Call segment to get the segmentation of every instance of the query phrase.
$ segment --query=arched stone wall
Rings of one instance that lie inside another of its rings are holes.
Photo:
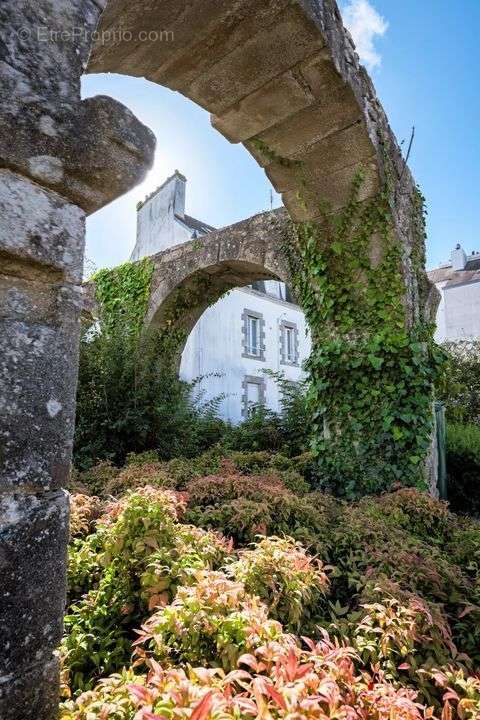
[[[50,720],[56,716],[59,665],[54,652],[62,631],[68,513],[63,487],[68,474],[73,432],[84,217],[139,183],[151,163],[155,139],[124,106],[105,97],[80,101],[80,78],[89,58],[93,31],[101,20],[88,71],[111,71],[142,76],[183,93],[213,114],[213,125],[232,141],[241,141],[265,169],[294,220],[316,218],[319,198],[331,201],[333,211],[345,205],[353,175],[360,165],[367,172],[360,199],[374,197],[388,176],[393,187],[393,231],[402,248],[406,325],[422,315],[417,274],[411,270],[415,230],[412,220],[413,184],[367,74],[360,66],[334,0],[161,0],[3,0],[0,6],[0,295],[2,302],[0,349],[0,515],[2,587],[0,591],[3,643],[0,652],[0,715],[3,720]],[[302,181],[291,163],[272,161],[279,157],[302,163]],[[174,32],[160,40],[148,30]]]
[[[207,307],[215,302],[228,290],[250,284],[256,280],[269,279],[278,279],[288,283],[290,278],[286,260],[282,248],[288,231],[289,219],[284,209],[261,214],[211,233],[199,239],[172,248],[151,257],[154,267],[151,295],[145,321],[148,328],[162,329],[168,323],[169,329],[182,329],[184,341],[179,346],[176,362],[179,366],[184,344],[195,324]],[[180,312],[175,311],[180,305]]]

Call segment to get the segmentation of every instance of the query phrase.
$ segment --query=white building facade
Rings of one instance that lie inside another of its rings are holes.
[[[458,244],[452,252],[450,261],[428,272],[429,279],[435,284],[441,295],[440,303],[437,311],[435,339],[439,343],[460,341],[465,340],[480,339],[480,253],[474,252],[469,255]]]
[[[236,424],[246,418],[252,407],[259,404],[276,411],[281,410],[282,397],[277,384],[267,371],[280,372],[289,382],[299,382],[305,377],[301,366],[310,353],[310,339],[304,313],[293,301],[285,284],[275,280],[258,281],[252,286],[232,290],[205,311],[191,332],[182,355],[180,377],[189,382],[202,378],[197,387],[204,401],[219,399],[219,413],[223,418]],[[185,194],[186,178],[177,171],[137,208],[137,241],[130,260],[137,260],[206,234],[214,228],[185,214]]]

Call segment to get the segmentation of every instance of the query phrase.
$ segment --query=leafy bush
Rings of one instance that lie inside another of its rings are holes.
[[[439,671],[434,671],[431,675],[438,686],[443,689],[444,706],[442,716],[442,720],[458,717],[461,720],[477,720],[480,716],[480,674],[472,675],[467,675],[464,670],[451,666]]]
[[[291,458],[279,453],[271,453],[266,451],[244,452],[235,451],[228,454],[228,459],[240,473],[250,475],[265,474],[269,473],[279,478],[287,488],[300,495],[306,493],[311,489],[310,485],[305,479],[302,474],[302,470],[305,470],[305,464],[303,456],[300,460],[296,457]]]
[[[409,488],[404,488],[395,492],[382,495],[372,501],[368,498],[362,501],[356,506],[367,513],[370,517],[379,519],[395,528],[403,529],[414,535],[421,541],[443,545],[450,535],[456,522],[448,508],[447,503],[435,499],[428,495]]]
[[[354,652],[351,648],[335,646],[326,635],[319,642],[308,641],[308,649],[302,651],[293,643],[283,647],[271,642],[240,658],[240,667],[226,674],[221,668],[209,669],[200,667],[187,670],[180,668],[164,668],[153,662],[148,676],[125,673],[106,679],[92,692],[83,694],[76,702],[68,701],[62,705],[60,720],[102,720],[107,717],[123,720],[151,720],[168,717],[189,717],[195,720],[237,720],[243,717],[316,720],[425,720],[433,717],[433,712],[417,702],[415,691],[393,685],[380,676],[356,673]]]
[[[267,608],[259,599],[247,593],[243,584],[229,580],[224,573],[203,570],[197,573],[195,585],[179,588],[172,604],[157,612],[143,625],[136,654],[138,658],[145,660],[152,657],[157,661],[179,664],[196,664],[201,663],[226,670],[233,670],[242,654],[250,652],[272,640],[287,642],[279,623],[268,619]]]
[[[243,422],[238,425],[231,427],[229,432],[225,436],[222,443],[226,450],[243,451],[278,451],[282,446],[282,434],[281,419],[278,414],[266,407],[262,406],[258,406],[253,408],[248,417]]]
[[[389,512],[389,500],[401,505],[405,492],[400,490],[400,499],[395,492],[380,499],[368,498],[354,505],[345,506],[332,535],[330,560],[335,567],[331,575],[332,596],[336,598],[336,607],[332,608],[333,614],[343,616],[353,613],[353,620],[358,619],[355,614],[363,603],[378,602],[379,596],[375,588],[379,585],[404,604],[413,594],[425,602],[439,625],[449,627],[453,642],[461,653],[468,653],[475,662],[480,662],[479,622],[480,616],[478,584],[476,574],[468,571],[469,561],[464,562],[460,548],[467,541],[472,557],[478,556],[480,535],[467,526],[461,528],[452,513],[447,517],[444,503],[428,499],[426,522],[417,521],[412,532],[406,527],[403,514]],[[432,533],[432,542],[420,539],[414,532],[432,524],[432,511],[436,506],[438,514],[438,527],[444,527],[443,542]],[[417,492],[419,517],[425,506],[424,496]],[[408,506],[412,508],[413,498],[408,496]]]
[[[250,549],[241,551],[238,561],[229,565],[227,571],[234,579],[243,584],[248,592],[259,597],[267,606],[271,617],[280,621],[287,631],[298,632],[301,624],[306,625],[312,616],[318,615],[318,605],[328,589],[329,583],[321,562],[305,553],[304,548],[291,539],[271,536],[261,539]]]
[[[129,454],[155,450],[159,458],[167,460],[179,456],[192,457],[200,454],[220,440],[228,427],[217,416],[219,398],[205,404],[195,391],[197,383],[190,384],[179,380],[176,369],[172,367],[171,354],[163,336],[157,333],[144,334],[138,337],[127,322],[110,323],[106,328],[103,320],[98,331],[92,333],[92,327],[86,327],[81,341],[74,454],[76,466],[82,469],[101,459],[109,459],[121,465]]]
[[[447,427],[447,454],[448,494],[449,502],[454,510],[480,516],[480,425],[449,423]]]
[[[378,667],[387,680],[406,686],[414,686],[423,700],[428,703],[435,702],[436,689],[435,684],[428,675],[428,671],[446,664],[458,655],[448,623],[438,608],[433,608],[419,597],[412,594],[405,594],[403,601],[388,595],[384,588],[375,588],[381,598],[378,602],[362,605],[359,620],[351,619],[347,626],[344,622],[337,625],[343,637],[348,637],[366,667]]]
[[[155,604],[171,600],[178,582],[185,582],[188,576],[182,557],[194,567],[208,568],[215,567],[222,562],[227,552],[226,545],[216,535],[178,525],[177,518],[181,504],[177,496],[172,493],[147,487],[130,494],[120,501],[111,504],[97,523],[97,530],[84,541],[75,541],[70,552],[70,571],[69,576],[71,604],[64,619],[67,633],[63,646],[64,660],[70,671],[72,687],[76,689],[91,687],[96,678],[121,667],[128,661],[131,650],[132,632]]]
[[[411,489],[404,489],[375,498],[371,496],[353,504],[344,504],[332,497],[318,492],[299,497],[288,490],[279,480],[261,476],[241,476],[233,473],[228,477],[208,477],[192,481],[188,486],[186,519],[207,529],[214,528],[231,537],[240,546],[256,541],[258,534],[292,537],[317,554],[323,562],[334,566],[330,576],[332,589],[329,608],[319,604],[317,611],[321,622],[336,621],[340,618],[354,618],[362,605],[381,601],[374,587],[388,588],[388,593],[404,605],[413,596],[425,602],[438,623],[448,623],[454,643],[460,650],[480,660],[480,601],[480,532],[477,525],[460,524],[444,503]]]
[[[442,383],[438,390],[439,398],[445,403],[447,419],[449,422],[480,425],[480,341],[469,341],[445,344],[445,349],[447,353],[448,361],[442,376]]]
[[[127,466],[132,465],[142,465],[148,463],[155,463],[159,461],[159,456],[157,450],[146,450],[146,451],[138,453],[133,452],[127,453],[125,465]]]
[[[179,585],[188,586],[196,583],[198,571],[208,568],[218,568],[222,566],[231,551],[230,545],[218,534],[204,531],[194,526],[186,525],[177,525],[175,543],[170,547],[163,546],[151,555],[147,567],[140,579],[142,590],[142,595],[148,603],[148,609],[151,610],[156,607],[165,605],[175,597]]]
[[[229,476],[212,476],[191,481],[187,487],[187,511],[185,516],[188,521],[201,527],[217,529],[240,545],[254,542],[258,534],[273,535],[289,535],[316,550],[324,548],[329,526],[338,504],[333,497],[316,493],[299,497],[287,488],[278,473],[267,476],[240,476],[233,471]]]
[[[288,492],[280,478],[274,475],[262,476],[255,475],[251,476],[240,475],[236,473],[234,468],[224,463],[223,468],[223,474],[209,476],[192,480],[186,487],[189,500],[189,506],[193,508],[200,507],[206,507],[224,503],[239,498],[244,498],[258,501],[262,501],[271,498],[273,494],[287,494]]]
[[[125,494],[127,491],[142,487],[149,486],[162,488],[174,488],[176,484],[174,479],[166,472],[165,463],[157,461],[140,463],[135,462],[125,466],[120,472],[108,481],[103,490],[103,494],[119,497]]]
[[[120,471],[117,467],[114,467],[110,460],[102,460],[88,469],[78,474],[78,479],[81,484],[88,489],[89,492],[94,495],[100,495],[104,494],[106,486],[116,478]]]
[[[277,457],[269,452],[270,451],[234,451],[228,453],[228,460],[232,463],[234,468],[243,474],[259,474],[264,472],[270,467],[273,457]],[[284,458],[285,458],[283,469],[289,469],[290,465],[290,461],[282,455],[280,461],[281,465]]]
[[[70,509],[70,533],[71,537],[83,537],[89,533],[93,528],[94,523],[101,515],[103,511],[103,504],[99,497],[81,494],[70,495],[69,501]]]
[[[350,717],[360,720],[440,717],[458,720],[477,717],[479,690],[475,669],[480,663],[480,523],[453,515],[445,504],[413,490],[402,490],[348,504],[320,492],[297,495],[284,485],[284,475],[294,473],[289,457],[253,456],[224,459],[214,450],[180,469],[181,477],[190,477],[185,494],[154,487],[141,488],[107,504],[94,499],[71,498],[78,506],[80,535],[71,542],[69,572],[69,607],[62,653],[71,693],[88,690],[62,706],[62,717],[77,720],[103,720],[105,716],[125,720],[152,720],[150,713],[165,713],[171,706],[201,715],[203,696],[208,695],[206,718],[218,720],[267,709],[274,719],[299,711],[306,717]],[[144,467],[170,474],[170,463],[129,464],[122,472],[145,475]],[[129,664],[136,628],[143,628],[136,649],[135,671],[121,669]],[[289,631],[316,637],[304,652]],[[254,542],[252,546],[234,551],[231,544],[209,528],[221,529],[239,545]],[[320,682],[340,695],[312,694]],[[218,467],[217,474],[199,478],[200,467]],[[156,694],[167,676],[173,693]],[[111,671],[122,673],[95,687],[97,680]],[[240,474],[238,464],[247,472],[263,467],[262,474]],[[173,692],[175,677],[185,695]],[[196,518],[205,529],[184,523]],[[98,519],[89,516],[91,501],[95,513]],[[307,545],[317,556],[303,550]]]
[[[309,445],[311,426],[310,414],[307,410],[306,399],[306,382],[300,382],[294,383],[286,379],[283,373],[277,373],[270,371],[264,371],[273,379],[277,386],[281,400],[281,409],[278,413],[262,406],[255,407],[247,419],[238,426],[230,427],[226,432],[221,444],[226,450],[243,451],[258,451],[281,452],[290,457],[303,453]]]

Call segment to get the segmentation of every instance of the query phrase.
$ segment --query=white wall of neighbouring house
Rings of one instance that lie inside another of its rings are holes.
[[[476,339],[480,338],[480,282],[472,282],[445,287],[443,291],[444,295],[445,309],[445,336],[448,341],[454,341]]]
[[[185,242],[191,239],[192,231],[182,222],[185,212],[185,192],[186,180],[177,170],[174,175],[166,180],[156,191],[137,207],[137,230],[136,243],[130,259],[136,261]]]
[[[220,408],[220,416],[236,424],[245,418],[245,386],[249,378],[262,378],[266,407],[277,411],[281,409],[281,400],[277,384],[262,371],[266,369],[283,372],[287,380],[297,382],[303,378],[302,363],[309,355],[311,344],[304,315],[298,306],[249,288],[238,288],[229,292],[204,312],[189,336],[182,357],[180,375],[183,380],[192,381],[199,377],[204,377],[197,389],[202,390],[202,399],[209,399],[224,395]],[[244,356],[244,313],[250,310],[262,316],[264,337],[264,360]],[[298,365],[283,364],[281,336],[283,322],[296,327],[298,342]],[[278,294],[284,295],[283,283],[271,283],[278,288]]]
[[[458,242],[451,253],[450,262],[444,263],[428,272],[429,279],[434,283],[439,292],[441,297],[436,316],[436,323],[435,340],[440,343],[480,339],[480,253],[474,250],[468,255]]]
[[[447,283],[447,281],[443,281],[435,284],[440,294],[440,299],[436,316],[436,325],[434,338],[437,343],[443,343],[447,341],[446,318],[446,312],[444,291],[444,287]]]
[[[258,400],[273,410],[279,410],[281,406],[278,388],[273,379],[266,376],[263,370],[282,371],[287,379],[296,382],[303,377],[301,366],[310,353],[310,340],[307,334],[304,314],[298,306],[288,301],[285,284],[274,280],[263,282],[263,292],[247,288],[233,290],[205,311],[190,334],[182,356],[180,376],[190,382],[203,378],[196,388],[196,393],[201,392],[203,401],[223,396],[219,409],[221,417],[234,423],[240,422],[246,415],[248,399]],[[206,234],[214,228],[185,214],[186,178],[178,170],[137,206],[137,237],[131,260],[139,260]],[[260,317],[263,341],[262,358],[248,356],[245,350],[245,313],[248,309]],[[296,354],[294,363],[285,362],[285,353],[282,349],[282,334],[286,323],[294,328]]]

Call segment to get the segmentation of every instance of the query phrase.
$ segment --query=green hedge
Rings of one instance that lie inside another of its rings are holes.
[[[448,499],[452,508],[457,511],[476,515],[480,515],[480,426],[472,424],[448,423],[447,428],[447,462],[448,484]]]

